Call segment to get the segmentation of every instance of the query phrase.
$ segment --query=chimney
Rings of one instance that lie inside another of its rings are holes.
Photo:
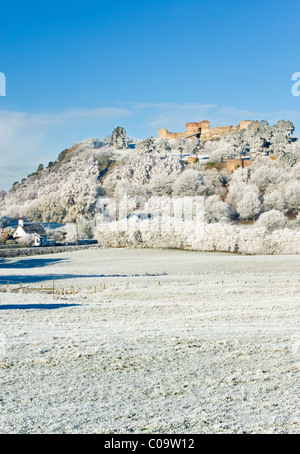
[[[22,218],[19,218],[18,223],[19,226],[23,227],[24,226],[24,222]]]

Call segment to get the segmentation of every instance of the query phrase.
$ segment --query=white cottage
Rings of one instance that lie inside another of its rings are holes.
[[[13,235],[13,238],[18,239],[24,238],[28,235],[35,235],[34,241],[33,242],[33,246],[45,246],[47,243],[47,235],[44,229],[40,224],[36,223],[24,223],[23,219],[19,219],[18,224],[18,226]]]

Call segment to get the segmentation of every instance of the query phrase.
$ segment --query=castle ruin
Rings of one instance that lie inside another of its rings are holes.
[[[163,129],[159,129],[158,136],[160,138],[173,139],[177,139],[182,138],[187,139],[196,137],[206,141],[215,137],[220,137],[224,134],[242,130],[244,129],[248,129],[251,123],[254,125],[254,131],[257,132],[259,125],[259,121],[244,120],[246,121],[240,121],[237,126],[233,126],[215,127],[210,130],[210,122],[208,121],[194,122],[186,123],[186,132],[178,132],[174,133],[170,132],[165,128]]]

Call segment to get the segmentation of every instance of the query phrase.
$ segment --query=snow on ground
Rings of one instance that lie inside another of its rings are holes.
[[[0,433],[300,433],[300,329],[300,291],[299,256],[243,256],[185,251],[95,249],[39,257],[0,259],[0,342]],[[57,294],[13,292],[21,285],[32,287],[52,285],[54,275]],[[9,292],[5,292],[8,280]]]

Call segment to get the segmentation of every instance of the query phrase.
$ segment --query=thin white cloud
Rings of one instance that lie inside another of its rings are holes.
[[[122,108],[106,107],[108,108],[84,109],[76,109],[55,113],[37,113],[15,112],[0,110],[0,118],[1,122],[5,122],[17,124],[45,125],[51,126],[57,124],[68,123],[75,120],[78,121],[97,119],[102,120],[123,118],[132,115],[132,112],[127,109]]]
[[[75,131],[82,127],[86,127],[91,124],[99,125],[97,129],[101,129],[101,126],[118,119],[129,117],[133,114],[129,109],[114,107],[104,107],[93,109],[76,109],[54,113],[37,113],[15,112],[0,110],[0,188],[9,188],[13,181],[21,179],[34,170],[40,162],[45,164],[50,160],[54,160],[60,151],[68,146],[73,146],[72,138],[76,136]]]
[[[107,108],[85,109],[75,109],[59,113],[51,114],[44,114],[40,115],[36,114],[34,116],[35,121],[48,125],[61,124],[61,122],[67,123],[77,121],[81,122],[83,121],[96,119],[103,120],[112,120],[127,117],[133,114],[128,109],[120,108],[112,108]]]

